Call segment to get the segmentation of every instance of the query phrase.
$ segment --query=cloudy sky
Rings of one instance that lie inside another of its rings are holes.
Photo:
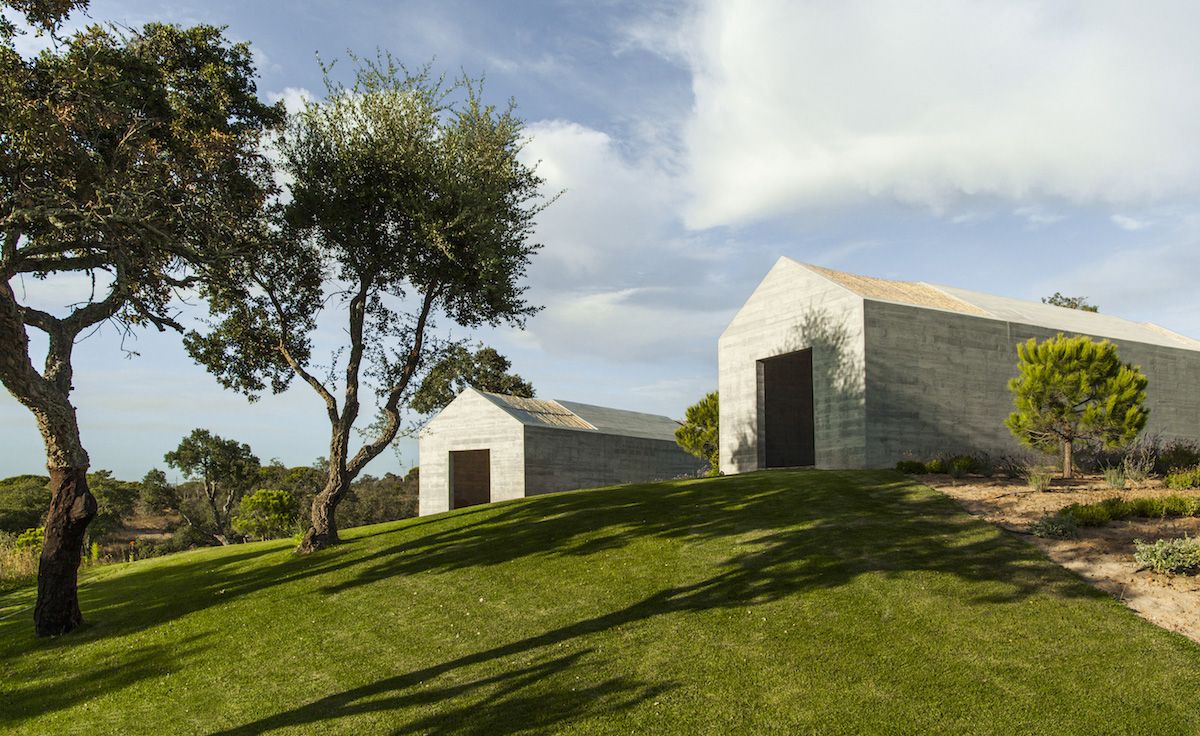
[[[539,220],[540,251],[530,272],[531,298],[546,308],[521,332],[506,330],[480,336],[508,355],[541,395],[675,415],[716,384],[716,337],[779,255],[872,276],[929,281],[1033,300],[1056,291],[1088,297],[1105,311],[1200,337],[1200,55],[1200,6],[1193,3],[999,2],[456,2],[92,0],[91,18],[136,26],[150,20],[227,25],[229,37],[253,43],[263,98],[291,102],[322,90],[315,54],[328,59],[385,48],[407,63],[486,76],[488,97],[516,99],[532,140],[525,151],[553,190],[566,192]],[[75,402],[93,466],[138,478],[195,426],[249,442],[262,458],[304,465],[325,453],[328,431],[320,401],[303,385],[248,406],[189,361],[175,336],[146,334],[130,345],[141,357],[126,358],[112,330],[87,340],[77,351]],[[44,454],[30,414],[7,395],[0,395],[0,476],[43,470]],[[377,474],[417,463],[416,443],[408,439],[368,468]]]

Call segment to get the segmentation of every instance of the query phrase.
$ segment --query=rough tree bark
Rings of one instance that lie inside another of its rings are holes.
[[[1064,439],[1063,444],[1063,478],[1068,479],[1073,478],[1073,439]]]
[[[33,413],[47,451],[47,465],[50,476],[51,504],[44,523],[44,539],[39,565],[37,600],[34,613],[35,629],[38,636],[66,634],[84,622],[77,596],[77,578],[86,528],[97,512],[96,500],[89,491],[86,476],[90,461],[83,448],[74,407],[69,402],[71,387],[71,352],[76,336],[86,321],[115,310],[114,302],[100,302],[78,310],[69,318],[62,320],[18,305],[10,285],[0,281],[0,344],[6,347],[0,354],[0,382]],[[49,345],[44,372],[39,373],[30,362],[26,324],[34,324],[49,335]]]

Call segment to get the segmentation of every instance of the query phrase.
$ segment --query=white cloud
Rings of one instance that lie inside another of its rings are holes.
[[[1200,190],[1200,149],[1194,145],[1195,121],[1200,118],[1200,45],[1195,44],[1194,29],[1200,26],[1200,5],[1178,2],[1149,6],[1112,2],[1045,3],[919,2],[790,3],[782,1],[705,2],[688,22],[652,39],[643,28],[631,36],[644,46],[685,61],[693,76],[694,105],[686,122],[685,142],[689,173],[687,223],[696,228],[753,220],[800,209],[880,197],[944,210],[971,196],[999,197],[1019,203],[1051,198],[1084,204],[1142,203]]]
[[[1113,214],[1110,219],[1113,223],[1122,229],[1128,231],[1138,231],[1150,226],[1151,222],[1130,216],[1121,214]]]
[[[267,92],[267,98],[269,102],[273,104],[282,100],[288,114],[294,114],[302,110],[305,104],[313,100],[314,96],[308,89],[301,87],[291,87],[289,86],[280,91]]]

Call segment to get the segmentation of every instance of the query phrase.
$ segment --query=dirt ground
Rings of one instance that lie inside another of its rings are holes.
[[[1069,481],[1058,479],[1047,492],[1032,491],[1023,480],[973,477],[954,479],[946,475],[923,475],[920,480],[952,497],[971,513],[1023,537],[1039,547],[1054,561],[1075,572],[1095,586],[1111,594],[1147,620],[1200,642],[1200,578],[1189,576],[1169,576],[1139,570],[1133,559],[1133,540],[1200,535],[1200,518],[1116,521],[1099,528],[1081,528],[1077,539],[1042,539],[1028,533],[1029,526],[1043,516],[1074,503],[1091,503],[1117,494],[1129,498],[1170,494],[1200,495],[1200,491],[1167,491],[1159,481],[1148,481],[1119,491],[1106,487],[1102,477],[1084,477]]]

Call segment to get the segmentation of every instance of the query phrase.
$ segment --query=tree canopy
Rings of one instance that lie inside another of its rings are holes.
[[[32,27],[51,32],[51,48],[31,57],[18,54],[12,22],[0,26],[0,254],[0,383],[34,415],[46,448],[51,490],[40,563],[35,623],[39,634],[63,634],[83,622],[75,590],[82,542],[98,505],[87,484],[89,462],[71,400],[74,345],[104,323],[126,332],[144,326],[181,331],[175,296],[207,280],[226,280],[231,257],[259,242],[274,186],[271,168],[262,150],[266,133],[283,122],[283,109],[258,100],[250,45],[229,43],[220,28],[201,26],[187,28],[155,23],[127,31],[93,24],[65,38],[57,35],[66,14],[87,4],[79,0],[13,0],[4,4],[24,15]],[[27,281],[73,279],[92,286],[82,299],[70,289],[38,290],[62,298],[56,305],[27,300]],[[40,369],[35,366],[28,330],[44,332],[46,348]]]
[[[484,391],[528,398],[535,396],[533,385],[517,374],[509,372],[512,363],[492,347],[480,346],[473,352],[461,345],[455,344],[450,346],[445,355],[430,368],[409,402],[410,407],[418,413],[430,414],[444,408],[468,386]]]
[[[466,77],[451,85],[424,69],[411,73],[386,55],[372,60],[356,59],[355,82],[348,87],[333,80],[326,67],[326,99],[309,103],[290,122],[279,144],[283,170],[291,179],[291,197],[269,245],[243,258],[227,283],[205,285],[214,322],[211,330],[189,334],[187,348],[224,385],[253,396],[267,389],[281,391],[297,376],[320,397],[331,427],[328,483],[312,504],[312,525],[301,548],[306,550],[337,542],[335,508],[356,475],[393,441],[402,424],[404,405],[428,359],[447,343],[433,332],[440,316],[461,327],[522,323],[537,309],[525,299],[524,273],[537,245],[530,241],[534,217],[541,207],[540,178],[520,159],[522,124],[511,106],[501,111],[482,102],[480,85]],[[318,364],[313,357],[313,334],[318,313],[340,309],[347,341],[328,366]],[[363,378],[374,384],[380,414],[357,451],[350,446],[364,398]]]
[[[708,394],[695,404],[687,408],[684,421],[675,432],[676,441],[685,451],[708,462],[708,474],[715,475],[719,472],[719,394],[715,391]]]
[[[1042,297],[1042,302],[1046,304],[1079,310],[1094,313],[1099,311],[1098,307],[1088,302],[1086,296],[1065,296],[1060,292],[1056,292],[1051,297]]]
[[[1086,336],[1067,336],[1060,334],[1039,343],[1034,337],[1017,346],[1019,374],[1009,382],[1016,409],[1005,422],[1012,433],[1025,444],[1048,453],[1062,449],[1064,477],[1073,476],[1073,448],[1083,443],[1099,443],[1107,447],[1119,447],[1132,442],[1145,426],[1150,411],[1144,407],[1147,378],[1137,367],[1120,361],[1116,346],[1107,340],[1096,341]]]
[[[204,429],[197,428],[181,441],[176,449],[165,454],[164,459],[168,466],[178,469],[187,477],[202,482],[204,495],[211,517],[211,528],[206,531],[222,545],[231,540],[233,511],[259,475],[260,462],[247,444],[223,438]]]

